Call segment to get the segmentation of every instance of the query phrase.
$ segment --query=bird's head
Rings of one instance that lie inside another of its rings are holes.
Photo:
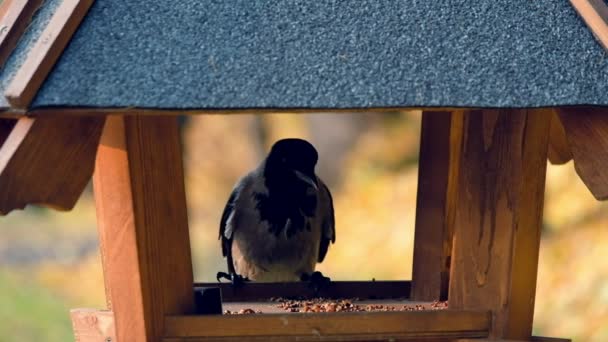
[[[291,138],[277,141],[272,147],[266,160],[264,174],[269,185],[274,184],[278,186],[284,186],[290,184],[300,184],[309,189],[318,190],[318,185],[317,178],[314,171],[318,158],[317,150],[307,141],[300,139]]]

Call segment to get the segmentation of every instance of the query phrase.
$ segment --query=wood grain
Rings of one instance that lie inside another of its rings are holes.
[[[176,117],[129,117],[110,117],[105,127],[97,157],[94,184],[102,258],[108,305],[115,315],[118,341],[142,342],[147,341],[161,341],[165,314],[189,314],[194,312],[193,281],[180,140]]]
[[[29,24],[34,14],[42,2],[42,0],[5,0],[0,5],[0,68],[4,65],[17,43]]]
[[[534,306],[543,205],[550,116],[537,113],[532,114],[525,110],[485,110],[465,113],[464,130],[458,187],[458,205],[456,209],[455,228],[449,298],[450,309],[484,309],[493,311],[493,321],[490,337],[527,340],[531,337]]]
[[[556,110],[550,110],[551,121],[548,151],[548,158],[551,163],[555,165],[559,165],[564,164],[572,160],[572,154],[569,143],[568,143],[565,130],[558,113]]]
[[[197,283],[194,287],[220,287],[222,292],[222,300],[225,302],[230,302],[252,300],[266,300],[275,297],[295,297],[312,298],[316,297],[331,298],[372,298],[376,299],[395,298],[410,298],[410,287],[411,283],[408,281],[332,281],[328,286],[323,288],[316,294],[314,292],[307,283],[301,282],[275,283],[263,283],[249,282],[236,289],[229,283]]]
[[[103,117],[49,117],[32,119],[24,117],[18,121],[0,148],[0,209],[0,214],[4,215],[15,209],[22,209],[29,204],[39,204],[62,210],[69,210],[73,207],[93,174],[95,156],[104,121]]]
[[[605,49],[608,49],[608,7],[604,1],[605,0],[570,0],[570,2],[590,29],[597,40]]]
[[[574,161],[574,166],[578,174],[596,199],[601,200],[608,200],[608,110],[596,108],[576,108],[560,109],[559,113],[561,121],[565,128],[566,136],[570,146]]]
[[[113,312],[89,309],[72,309],[70,313],[75,340],[77,342],[117,342],[116,338],[114,318]]]
[[[412,294],[411,299],[424,301],[433,300],[446,300],[448,293],[449,273],[452,247],[454,200],[458,172],[459,148],[462,137],[462,128],[463,112],[436,112],[424,111],[422,118],[418,179],[418,185],[413,262],[412,285]]]
[[[50,71],[61,54],[92,4],[94,0],[63,0],[40,37],[30,51],[26,59],[5,91],[5,96],[12,107],[23,109],[27,108]]]
[[[488,311],[469,311],[440,310],[430,311],[355,313],[336,313],[272,314],[216,316],[168,316],[165,323],[166,337],[177,338],[195,338],[199,341],[216,338],[227,337],[244,339],[248,340],[255,337],[267,339],[276,338],[306,340],[332,340],[348,338],[359,340],[363,339],[372,340],[379,339],[424,337],[429,338],[486,337],[490,323],[490,317]]]

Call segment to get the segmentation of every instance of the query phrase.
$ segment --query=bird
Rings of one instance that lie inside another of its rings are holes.
[[[332,196],[327,186],[314,172],[318,159],[318,153],[312,144],[303,139],[287,138],[274,143],[265,159],[254,169],[238,180],[229,197],[221,217],[219,232],[222,254],[226,258],[228,272],[217,272],[217,280],[228,279],[236,286],[246,281],[265,282],[279,282],[308,281],[317,290],[331,280],[315,270],[316,264],[324,261],[330,245],[336,240],[334,209]]]

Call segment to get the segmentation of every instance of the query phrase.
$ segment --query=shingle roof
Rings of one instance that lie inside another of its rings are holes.
[[[195,109],[266,108],[346,108],[443,106],[448,107],[533,107],[582,104],[608,105],[608,56],[566,0],[358,0],[354,1],[326,0],[245,0],[125,1],[97,0],[33,102],[33,106],[128,107]]]

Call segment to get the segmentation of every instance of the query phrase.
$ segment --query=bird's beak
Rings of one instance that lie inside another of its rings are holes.
[[[294,170],[296,177],[303,181],[315,189],[315,191],[318,191],[318,186],[316,182],[310,177],[302,172],[298,171],[299,170]]]

